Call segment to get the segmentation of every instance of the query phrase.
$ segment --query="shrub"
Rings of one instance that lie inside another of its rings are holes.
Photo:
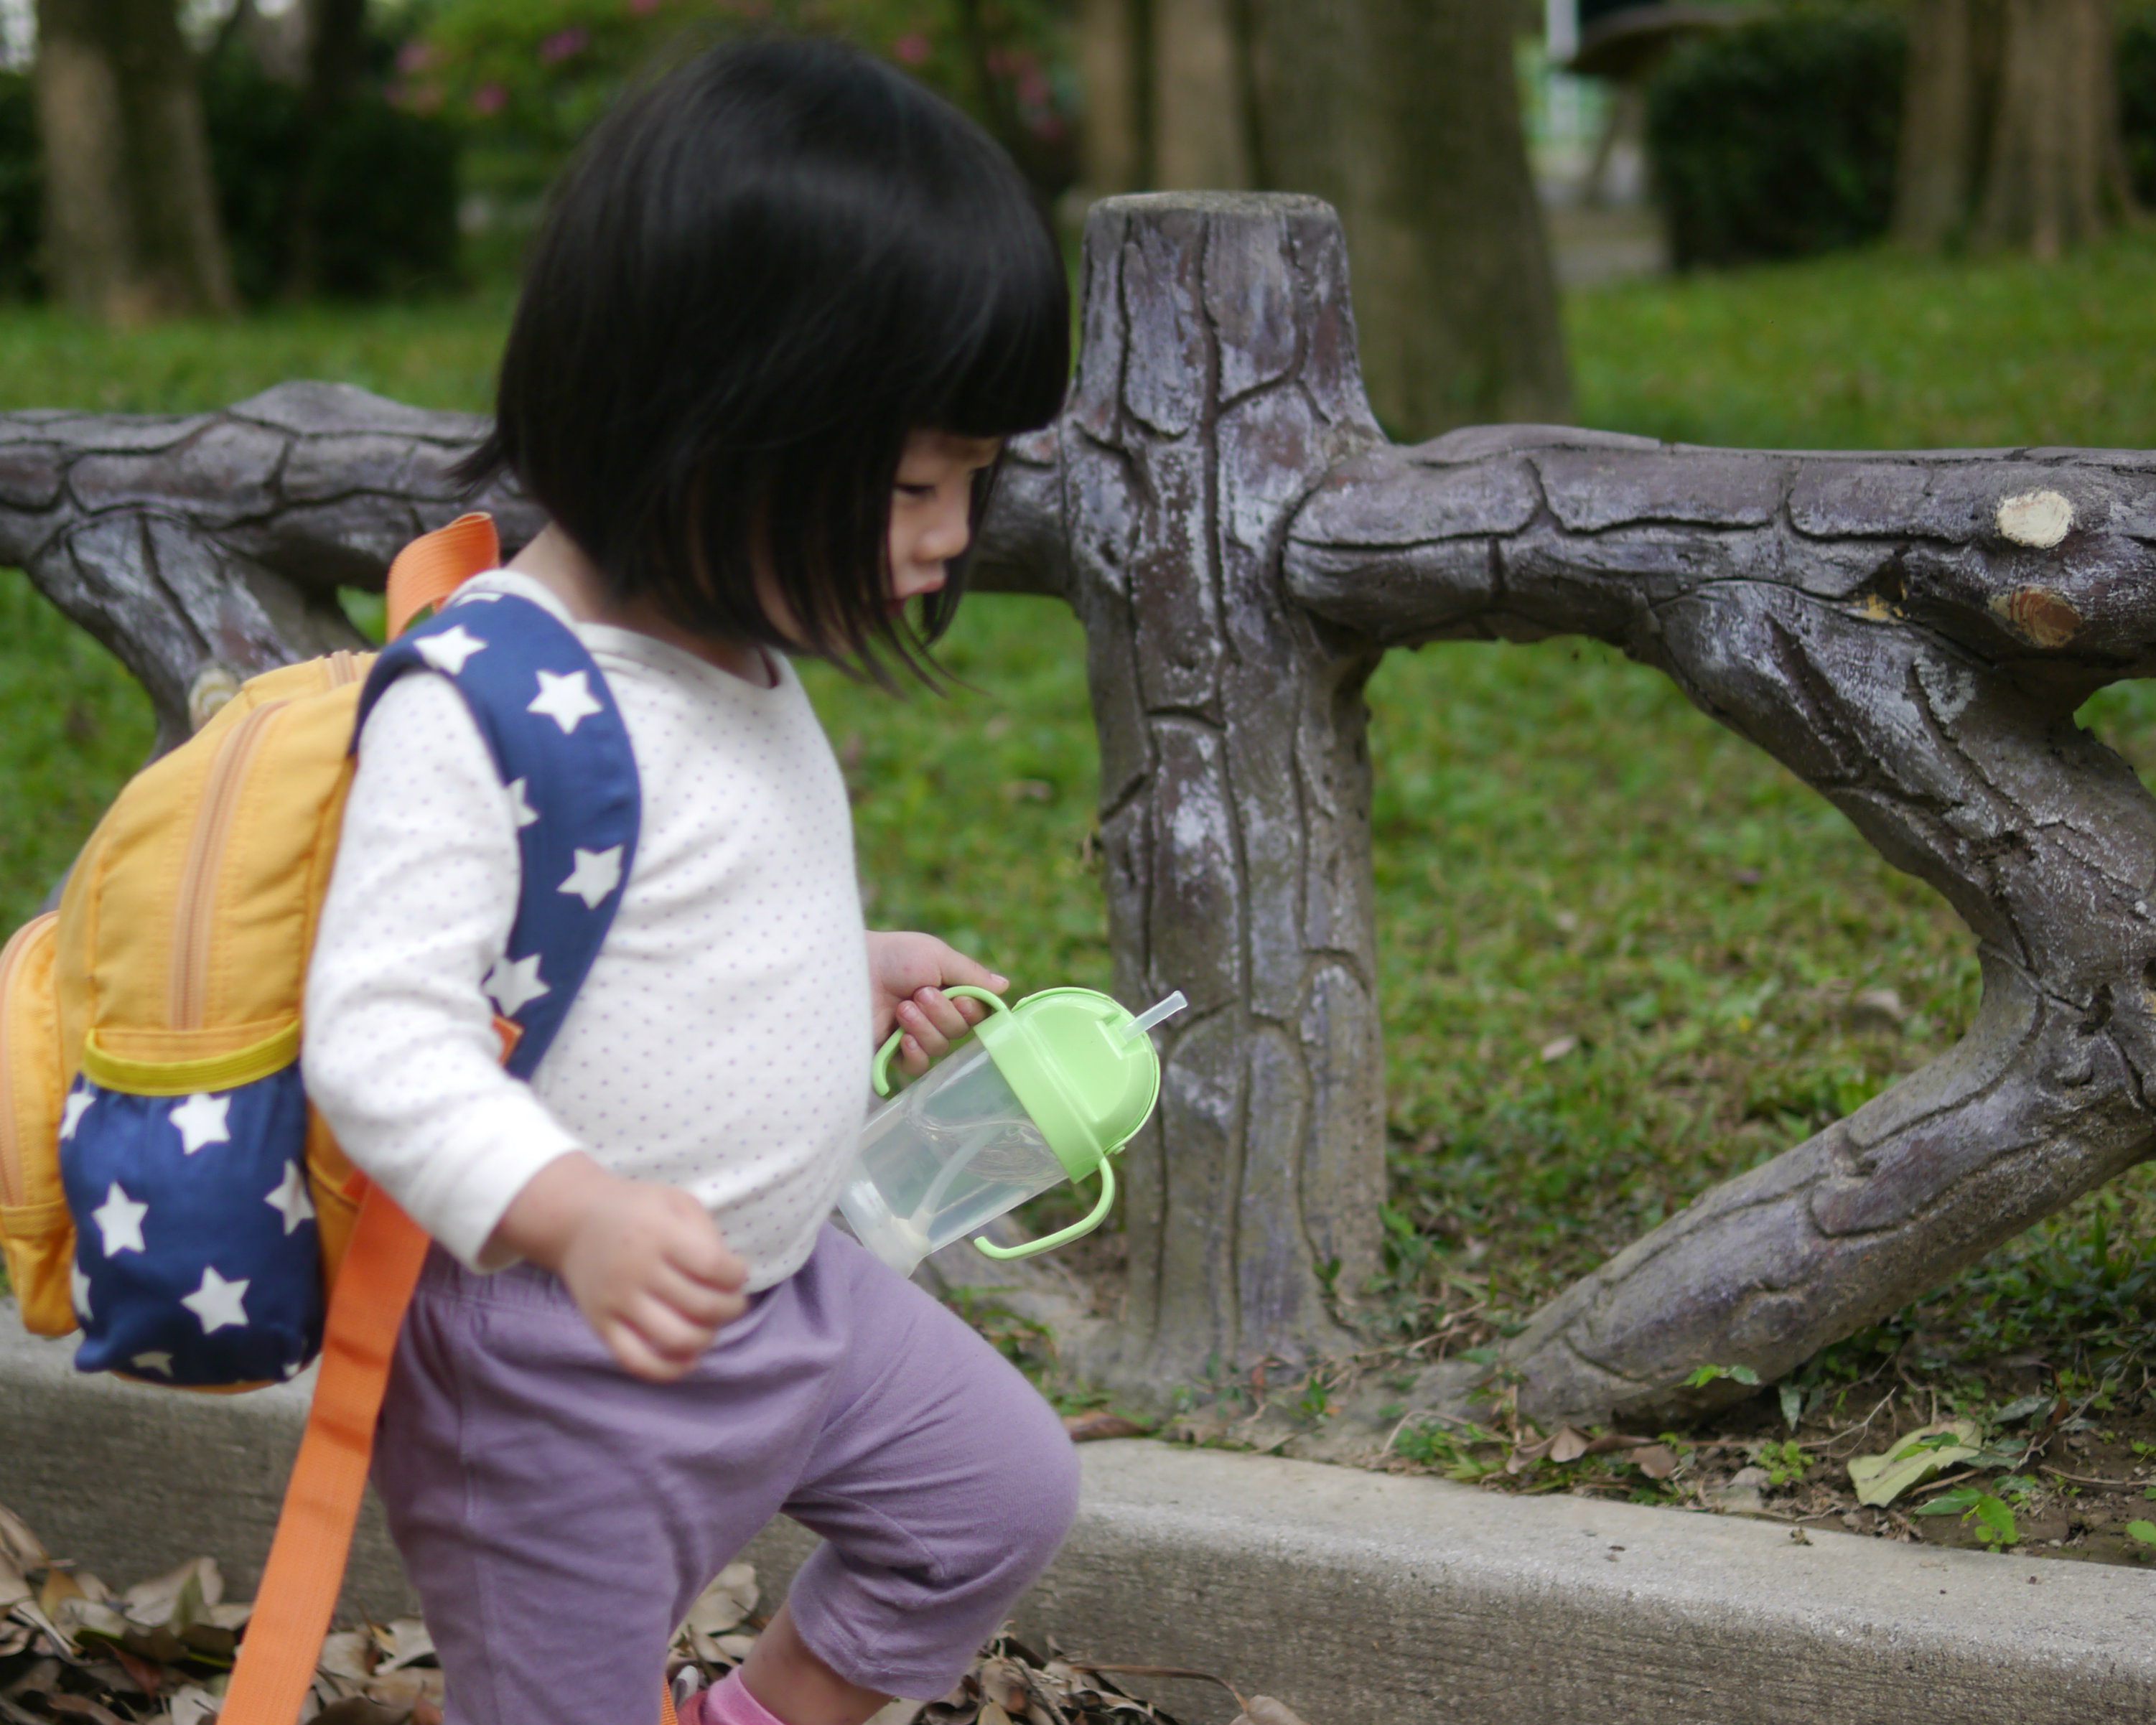
[[[311,286],[331,295],[362,299],[442,285],[456,273],[459,140],[454,129],[441,118],[405,112],[389,104],[377,80],[367,80],[319,139],[316,244]],[[270,77],[245,53],[227,53],[205,69],[203,99],[222,217],[237,287],[244,298],[257,302],[278,295],[292,282],[306,146],[305,94],[299,88]]]
[[[892,61],[980,121],[1010,151],[1045,203],[1075,178],[1077,91],[1065,8],[1059,0],[959,0],[951,6],[925,0],[439,0],[413,14],[416,31],[398,53],[390,98],[411,113],[454,116],[473,145],[472,181],[507,207],[533,203],[578,141],[629,82],[734,33],[775,28],[835,35]]]
[[[441,119],[403,112],[388,104],[377,79],[362,86],[321,140],[319,250],[313,285],[325,293],[361,299],[439,284],[453,277],[456,268],[459,137]],[[270,78],[244,54],[228,53],[205,69],[202,93],[213,173],[236,285],[244,299],[259,302],[280,295],[290,282],[305,143],[305,96],[299,89]],[[0,72],[0,298],[39,298],[46,290],[42,258],[42,176],[29,76]]]
[[[1891,214],[1906,42],[1904,26],[1897,13],[1873,5],[1799,7],[1680,47],[1653,76],[1647,92],[1647,137],[1656,193],[1668,221],[1674,260],[1680,269],[1807,255],[1861,243],[1885,233]]]
[[[33,106],[29,79],[21,73],[0,72],[0,297],[28,297],[42,291],[42,275],[37,255],[41,231],[39,205],[41,186]]]
[[[2156,207],[2156,4],[2142,4],[2123,9],[2118,21],[2117,57],[2120,79],[2121,117],[2129,173],[2136,198],[2144,208]]]

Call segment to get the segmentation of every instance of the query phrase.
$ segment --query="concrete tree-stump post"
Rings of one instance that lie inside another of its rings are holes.
[[[1101,838],[1116,989],[1127,1002],[1150,1001],[1180,988],[1191,1006],[1164,1029],[1163,1106],[1127,1155],[1128,1303],[1122,1323],[1085,1363],[1115,1383],[1161,1385],[1276,1358],[1294,1364],[1353,1344],[1327,1296],[1358,1288],[1376,1268],[1383,1178],[1382,1067],[1375,978],[1363,686],[1378,655],[1296,606],[1278,578],[1283,530],[1300,495],[1337,459],[1378,439],[1355,368],[1343,245],[1331,210],[1314,198],[1116,198],[1087,224],[1081,362],[1071,399],[1058,427],[1069,595],[1087,629],[1089,684],[1100,743]]]
[[[2156,1151],[2156,807],[2128,766],[2073,723],[2079,703],[2107,682],[2156,673],[2156,455],[2061,449],[1839,455],[1710,450],[1555,427],[1484,427],[1405,449],[1383,442],[1360,390],[1338,225],[1315,199],[1193,194],[1109,200],[1088,221],[1080,376],[1057,424],[1016,444],[983,531],[975,585],[1064,596],[1084,619],[1101,761],[1101,828],[1117,991],[1135,1005],[1180,987],[1193,1008],[1163,1029],[1163,1106],[1127,1158],[1130,1297],[1119,1320],[1076,1317],[1047,1266],[1005,1266],[1014,1301],[1057,1318],[1079,1368],[1137,1400],[1277,1360],[1295,1365],[1354,1345],[1353,1296],[1376,1263],[1383,1134],[1363,686],[1388,647],[1435,639],[1594,635],[1666,672],[1693,701],[1827,795],[1889,860],[1940,890],[1977,936],[1985,992],[1964,1040],[1825,1132],[1715,1189],[1556,1298],[1507,1349],[1523,1409],[1543,1415],[1671,1417],[1742,1391],[1683,1383],[1699,1364],[1746,1364],[1768,1378],[1947,1278],[1979,1255]],[[290,384],[219,413],[168,421],[45,413],[0,416],[0,549],[145,681],[169,742],[216,681],[347,639],[335,587],[377,584],[395,546],[460,506],[443,475],[480,427],[331,386]],[[1483,1368],[1426,1373],[1421,1404],[1457,1409]],[[536,525],[528,506],[499,497],[508,542]]]

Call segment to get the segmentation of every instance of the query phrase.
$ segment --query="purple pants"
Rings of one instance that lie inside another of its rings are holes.
[[[652,1725],[670,1635],[703,1587],[772,1516],[783,1511],[825,1538],[793,1582],[791,1610],[804,1640],[843,1677],[872,1689],[920,1698],[943,1694],[1054,1553],[1076,1510],[1077,1466],[1060,1421],[1020,1375],[958,1318],[828,1226],[801,1271],[758,1296],[680,1381],[650,1385],[622,1373],[552,1275],[526,1266],[480,1277],[434,1251],[404,1325],[378,1432],[373,1477],[445,1669],[448,1725]]]

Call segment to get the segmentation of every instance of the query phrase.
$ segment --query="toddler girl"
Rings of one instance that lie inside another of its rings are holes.
[[[864,932],[844,784],[786,654],[814,653],[887,680],[944,627],[1004,434],[1052,418],[1067,374],[1068,304],[1061,258],[1007,159],[967,120],[892,70],[838,47],[773,41],[709,53],[633,97],[600,127],[561,187],[536,248],[501,367],[496,427],[465,475],[512,474],[551,523],[525,551],[469,591],[523,596],[569,621],[597,661],[628,731],[642,797],[640,833],[625,882],[592,876],[578,891],[621,893],[606,942],[529,1086],[501,1071],[493,1013],[521,984],[504,957],[518,891],[521,795],[504,788],[471,715],[443,675],[404,676],[367,718],[307,988],[307,1087],[346,1149],[436,1240],[404,1327],[380,1428],[374,1477],[444,1663],[451,1725],[654,1725],[668,1636],[706,1582],[771,1515],[783,1511],[824,1537],[742,1671],[685,1705],[685,1725],[854,1725],[891,1695],[940,1695],[1054,1552],[1075,1507],[1075,1466],[1060,1423],[1019,1376],[957,1318],[825,1224],[861,1122],[872,1045],[896,1024],[916,1074],[979,1015],[938,985],[1006,983],[931,936]]]

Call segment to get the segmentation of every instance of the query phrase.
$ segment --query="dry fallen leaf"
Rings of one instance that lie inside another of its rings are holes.
[[[1121,1414],[1105,1409],[1096,1409],[1064,1416],[1063,1424],[1073,1443],[1141,1435],[1152,1429]]]
[[[220,1704],[219,1699],[198,1685],[185,1685],[173,1693],[168,1706],[169,1725],[203,1725],[203,1722],[214,1716]]]
[[[1304,1725],[1304,1722],[1282,1702],[1269,1696],[1255,1695],[1250,1697],[1243,1717],[1250,1725]]]
[[[435,1645],[423,1621],[416,1616],[396,1619],[386,1625],[372,1625],[374,1641],[382,1656],[374,1668],[377,1676],[396,1671],[435,1655]]]
[[[1552,1438],[1547,1452],[1548,1460],[1554,1463],[1568,1463],[1589,1453],[1593,1443],[1586,1435],[1568,1425],[1560,1426]]]
[[[4,1614],[18,1601],[33,1597],[34,1592],[25,1576],[3,1553],[0,1553],[0,1614]]]
[[[439,1703],[444,1692],[443,1675],[439,1670],[408,1667],[376,1676],[363,1686],[362,1694],[370,1700],[398,1712],[408,1712],[423,1699]]]
[[[185,1628],[185,1623],[175,1620],[183,1595],[193,1583],[192,1599],[199,1604],[198,1614],[222,1602],[223,1585],[221,1572],[213,1558],[203,1557],[191,1559],[160,1576],[136,1584],[121,1594],[116,1603],[127,1618],[146,1630],[162,1627]]]
[[[372,1675],[377,1651],[372,1636],[367,1630],[335,1631],[326,1637],[317,1663],[318,1672],[354,1684],[364,1684]]]
[[[718,1638],[739,1626],[755,1609],[760,1594],[753,1564],[737,1563],[727,1565],[700,1595],[689,1613],[676,1639],[685,1634],[692,1653],[704,1661],[737,1662],[737,1656],[727,1655],[718,1644]]]
[[[3,1507],[0,1507],[0,1558],[15,1571],[25,1574],[41,1570],[49,1566],[49,1558],[42,1544],[24,1522]]]
[[[1676,1470],[1680,1458],[1670,1446],[1657,1442],[1635,1450],[1630,1459],[1648,1478],[1658,1481],[1668,1478]]]
[[[62,1717],[90,1721],[92,1725],[124,1725],[119,1716],[90,1697],[64,1692],[54,1692],[46,1696],[46,1704],[53,1712]]]

